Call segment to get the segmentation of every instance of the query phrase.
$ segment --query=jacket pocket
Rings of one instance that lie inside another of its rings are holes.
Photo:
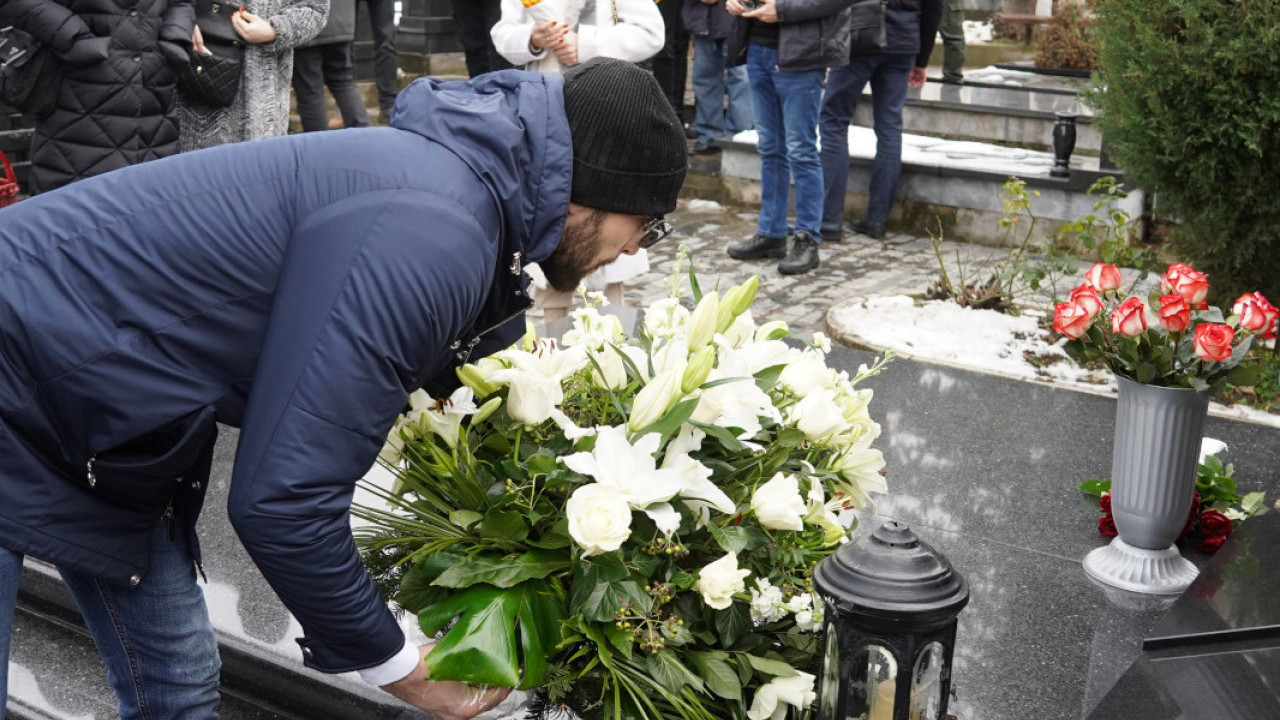
[[[170,503],[182,479],[197,463],[216,438],[215,408],[210,406],[185,416],[120,445],[98,453],[89,459],[87,470],[87,478],[90,488],[108,501],[127,509],[160,514]]]

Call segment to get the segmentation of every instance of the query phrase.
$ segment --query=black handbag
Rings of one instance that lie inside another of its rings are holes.
[[[851,32],[851,53],[866,53],[883,51],[887,46],[885,18],[887,0],[856,0],[851,6],[850,28]]]
[[[232,104],[238,92],[243,73],[244,43],[231,27],[231,15],[241,7],[238,3],[225,3],[218,0],[196,0],[196,17],[205,45],[204,54],[191,49],[189,62],[177,71],[177,89],[189,100],[212,107],[226,107]]]
[[[60,64],[49,49],[35,40],[30,34],[15,27],[0,27],[0,104],[21,112],[41,117],[47,116],[55,107],[61,74]]]

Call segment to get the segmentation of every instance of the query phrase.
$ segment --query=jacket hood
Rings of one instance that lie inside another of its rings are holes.
[[[542,261],[556,248],[566,218],[572,181],[572,144],[562,96],[563,79],[558,75],[509,70],[485,74],[470,81],[441,81],[430,78],[415,79],[397,98],[389,125],[415,133],[450,149],[484,181],[503,210],[505,241],[521,251],[526,262]]]

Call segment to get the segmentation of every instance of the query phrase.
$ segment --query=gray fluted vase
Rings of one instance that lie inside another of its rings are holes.
[[[1083,563],[1087,573],[1104,583],[1130,591],[1161,594],[1180,594],[1199,574],[1194,565],[1180,555],[1174,543],[1186,524],[1194,493],[1196,469],[1208,404],[1208,396],[1190,389],[1150,386],[1117,376],[1118,396],[1112,468],[1111,507],[1119,536],[1108,545],[1090,552]]]

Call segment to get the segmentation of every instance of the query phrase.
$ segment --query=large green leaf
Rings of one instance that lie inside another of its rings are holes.
[[[449,568],[463,560],[463,556],[447,553],[433,553],[415,564],[410,568],[401,582],[400,588],[395,600],[400,606],[415,614],[423,608],[444,598],[447,594],[447,590],[432,585],[435,579]]]
[[[522,542],[528,536],[529,527],[525,519],[520,513],[506,511],[492,510],[485,515],[480,525],[480,533],[482,537],[496,539],[516,543]]]
[[[419,624],[426,635],[433,636],[451,623],[456,622],[427,656],[426,663],[433,679],[462,681],[474,684],[527,689],[544,684],[547,658],[560,639],[564,610],[562,603],[545,581],[529,581],[510,588],[499,588],[489,585],[474,585],[418,612]]]
[[[714,611],[714,622],[721,646],[730,649],[738,640],[751,631],[752,625],[747,608],[741,603],[733,603],[730,607],[723,610]]]
[[[686,685],[700,691],[704,688],[703,680],[677,659],[675,653],[669,652],[661,652],[648,656],[644,661],[651,677],[665,689],[674,693]]]
[[[482,555],[465,559],[444,571],[433,583],[438,586],[460,588],[485,583],[504,588],[511,587],[526,580],[543,578],[555,572],[567,569],[571,561],[565,554],[536,550],[522,554],[504,556]]]

